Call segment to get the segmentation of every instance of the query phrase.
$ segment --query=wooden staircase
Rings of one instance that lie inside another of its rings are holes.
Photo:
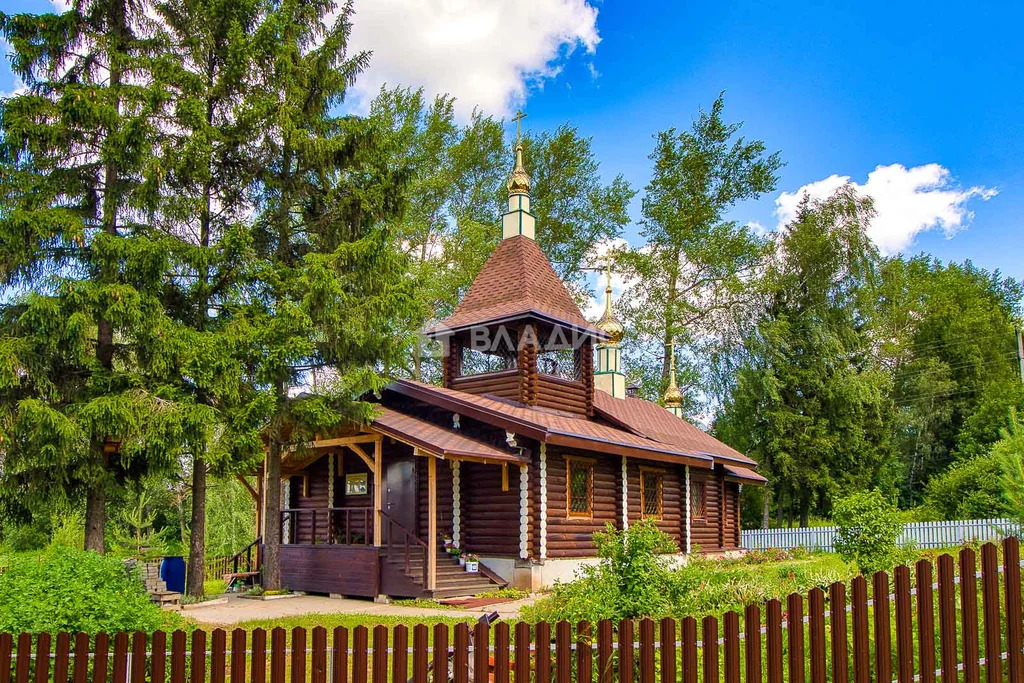
[[[382,590],[385,594],[408,597],[444,598],[470,596],[504,587],[508,583],[481,564],[479,573],[469,573],[439,545],[437,553],[437,580],[435,590],[426,589],[427,554],[428,544],[385,513],[381,513],[385,526],[385,542],[382,548]]]
[[[409,549],[409,568],[406,572],[405,554],[384,556],[383,560],[386,565],[385,570],[390,573],[400,572],[420,590],[419,594],[411,597],[445,598],[471,596],[505,587],[508,583],[482,565],[478,573],[470,573],[453,558],[440,547],[437,554],[437,582],[435,590],[431,591],[426,590],[423,575],[423,548]]]

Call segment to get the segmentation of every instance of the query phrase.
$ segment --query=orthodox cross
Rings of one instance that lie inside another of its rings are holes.
[[[528,115],[520,110],[518,110],[515,116],[513,116],[511,120],[516,122],[517,130],[516,144],[519,145],[521,138],[521,120]]]

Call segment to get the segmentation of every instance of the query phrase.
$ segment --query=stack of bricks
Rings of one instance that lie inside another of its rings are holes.
[[[179,606],[181,597],[179,593],[167,590],[166,583],[160,578],[159,569],[160,565],[158,561],[157,562],[141,563],[138,566],[139,573],[144,583],[146,591],[150,594],[151,600],[155,603],[161,606]]]

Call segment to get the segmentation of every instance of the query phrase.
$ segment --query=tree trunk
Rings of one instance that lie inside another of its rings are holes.
[[[809,509],[810,505],[809,501],[805,500],[801,502],[800,517],[800,528],[809,528]]]
[[[279,590],[281,586],[280,559],[281,524],[281,442],[279,433],[274,433],[271,438],[267,455],[265,473],[264,547],[262,578],[263,587],[268,590]]]
[[[207,471],[205,458],[197,453],[193,462],[192,485],[191,528],[187,574],[186,595],[200,597],[204,595],[205,566],[206,545],[205,540],[207,489]]]
[[[762,528],[768,529],[770,525],[770,502],[771,494],[769,486],[764,487],[763,501]]]
[[[84,545],[85,550],[92,550],[103,555],[105,551],[105,541],[104,536],[106,520],[106,483],[102,479],[88,488],[86,496],[85,540]]]

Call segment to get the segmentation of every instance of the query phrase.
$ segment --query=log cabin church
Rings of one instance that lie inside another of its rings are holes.
[[[444,597],[470,595],[507,584],[535,590],[570,578],[582,564],[597,562],[591,535],[609,523],[620,529],[648,517],[675,539],[682,554],[729,552],[740,548],[740,486],[764,484],[755,462],[682,419],[681,396],[673,372],[662,405],[639,399],[627,388],[619,346],[625,329],[613,314],[609,282],[603,317],[591,324],[582,314],[535,240],[535,219],[530,210],[530,181],[517,143],[514,168],[508,181],[508,209],[501,219],[502,239],[451,316],[427,332],[444,348],[441,386],[404,379],[395,380],[377,399],[380,411],[373,423],[312,442],[285,455],[282,470],[282,582],[291,589],[351,596]],[[445,546],[479,557],[479,573],[468,573]]]

